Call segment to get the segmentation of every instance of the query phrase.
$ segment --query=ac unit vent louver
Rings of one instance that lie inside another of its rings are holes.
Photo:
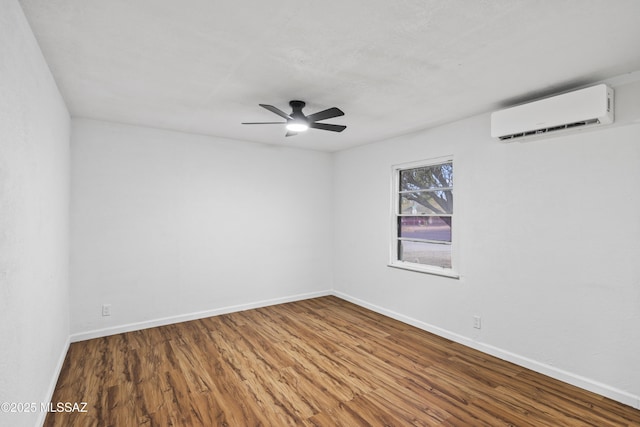
[[[540,136],[554,132],[563,131],[596,125],[612,123],[614,118],[613,113],[613,90],[606,85],[602,84],[595,86],[563,94],[494,112],[491,116],[491,130],[492,136],[506,142],[518,139]]]

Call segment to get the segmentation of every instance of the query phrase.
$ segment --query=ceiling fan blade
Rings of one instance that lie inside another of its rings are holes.
[[[309,122],[313,122],[327,119],[342,116],[344,115],[344,112],[338,108],[334,107],[306,116]]]
[[[258,105],[280,116],[286,119],[292,119],[292,117],[288,114],[279,109],[278,108],[271,105],[264,104],[260,104]]]
[[[240,124],[244,124],[251,125],[260,124],[286,124],[286,122],[244,122]]]
[[[331,124],[319,123],[314,123],[309,123],[309,127],[318,129],[336,132],[342,132],[345,128],[346,130],[346,126],[340,125]]]
[[[284,136],[288,137],[290,136],[294,136],[298,135],[298,132],[287,131],[286,135]]]

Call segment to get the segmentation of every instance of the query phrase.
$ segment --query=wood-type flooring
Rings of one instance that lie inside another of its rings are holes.
[[[239,426],[491,426],[640,426],[640,411],[471,349],[334,297],[330,296],[245,311],[74,343],[70,346],[53,398],[53,402],[87,402],[86,412],[49,412],[44,426]]]

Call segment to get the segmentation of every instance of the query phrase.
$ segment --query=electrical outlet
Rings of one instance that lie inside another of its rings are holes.
[[[479,316],[473,316],[473,327],[477,329],[481,329],[481,317]]]
[[[102,307],[102,316],[111,316],[111,304],[103,304]]]

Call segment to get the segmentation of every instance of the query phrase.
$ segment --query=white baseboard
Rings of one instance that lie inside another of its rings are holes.
[[[129,332],[177,323],[210,317],[225,314],[285,303],[330,295],[333,295],[331,290],[321,291],[295,295],[254,302],[208,310],[161,318],[140,322],[121,325],[72,334],[70,338],[70,342],[76,342],[122,333]]]
[[[640,410],[640,397],[596,381],[522,356],[472,339],[452,332],[367,302],[339,291],[333,291],[333,295],[355,304],[437,335],[488,354],[548,376],[564,382],[609,398]]]
[[[58,360],[54,373],[52,377],[48,388],[46,392],[45,397],[41,402],[52,402],[53,396],[61,371],[63,367],[66,356],[71,342],[68,336],[60,354]],[[48,412],[44,411],[39,411],[38,419],[36,425],[39,426],[43,426]]]

